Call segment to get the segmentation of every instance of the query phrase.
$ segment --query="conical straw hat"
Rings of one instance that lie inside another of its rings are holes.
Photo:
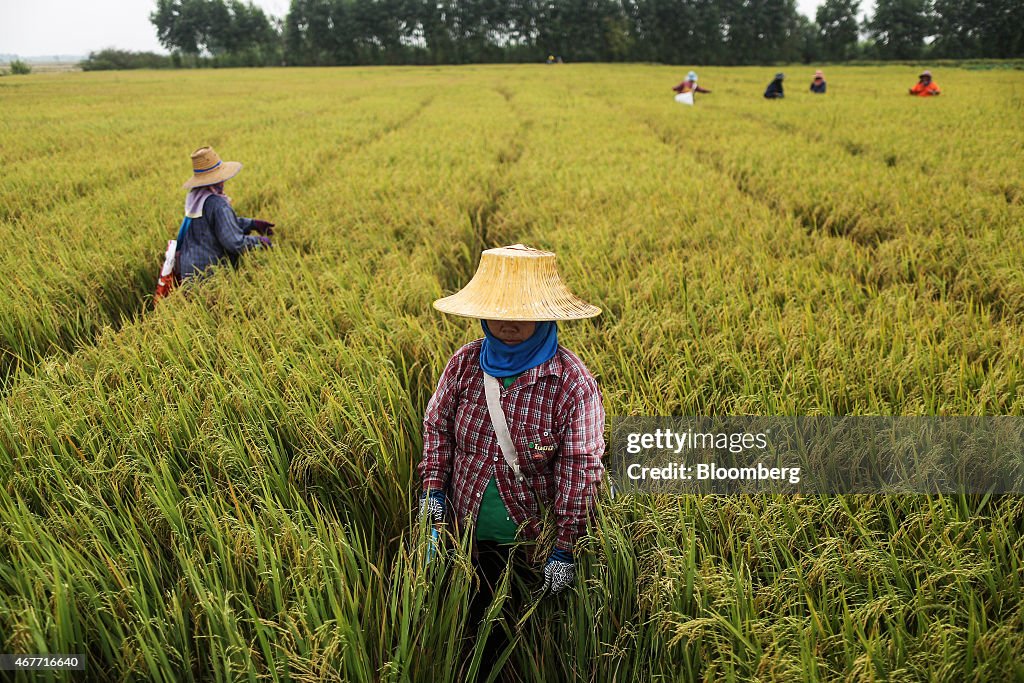
[[[242,164],[235,161],[222,161],[218,154],[210,147],[202,147],[190,154],[193,168],[193,175],[183,186],[184,190],[203,186],[212,185],[225,181],[235,176],[242,169]]]
[[[591,318],[599,314],[601,309],[580,299],[570,292],[558,275],[555,254],[518,244],[510,246],[483,250],[477,271],[469,283],[455,294],[435,301],[433,305],[439,311],[461,316],[488,320],[553,321]]]

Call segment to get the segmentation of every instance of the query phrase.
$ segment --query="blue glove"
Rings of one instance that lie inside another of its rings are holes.
[[[431,527],[431,537],[427,547],[426,562],[430,563],[433,559],[440,551],[440,533],[437,527]]]
[[[431,524],[435,525],[443,523],[446,504],[446,498],[443,490],[433,489],[428,492],[422,492],[420,499],[419,518],[422,520],[425,516]]]
[[[542,587],[542,592],[550,591],[552,595],[557,594],[571,585],[575,579],[575,569],[572,552],[555,548],[544,568],[544,583]]]
[[[445,495],[442,490],[433,489],[428,492],[422,492],[420,499],[420,505],[419,518],[422,523],[426,517],[426,521],[431,527],[431,537],[427,548],[426,561],[430,563],[440,550],[440,534],[437,526],[443,522],[446,503]]]
[[[256,237],[263,247],[268,248],[272,246],[270,238],[265,236],[261,235]]]

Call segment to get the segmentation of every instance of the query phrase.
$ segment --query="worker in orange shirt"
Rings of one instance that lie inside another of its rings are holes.
[[[909,90],[909,94],[922,97],[937,96],[941,94],[940,88],[936,85],[932,79],[932,73],[928,70],[924,70],[919,77],[919,81],[914,87]]]

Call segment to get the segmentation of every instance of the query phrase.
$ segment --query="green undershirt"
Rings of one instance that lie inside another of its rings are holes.
[[[514,543],[518,526],[511,518],[497,486],[496,477],[492,476],[489,481],[482,497],[478,514],[476,528],[476,536],[477,540],[492,541],[500,543]],[[501,379],[506,389],[514,382],[518,375]]]

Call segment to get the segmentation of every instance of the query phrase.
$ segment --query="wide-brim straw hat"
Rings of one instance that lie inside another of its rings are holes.
[[[573,294],[562,281],[557,271],[555,254],[517,244],[483,251],[476,273],[467,285],[453,295],[436,300],[432,306],[439,311],[459,316],[488,320],[537,321],[555,321],[591,318],[600,314],[601,309],[584,301]]]
[[[201,147],[193,152],[191,156],[193,171],[193,176],[183,185],[183,189],[189,189],[216,184],[227,180],[235,176],[242,169],[242,164],[235,161],[222,161],[219,155],[210,147]]]

